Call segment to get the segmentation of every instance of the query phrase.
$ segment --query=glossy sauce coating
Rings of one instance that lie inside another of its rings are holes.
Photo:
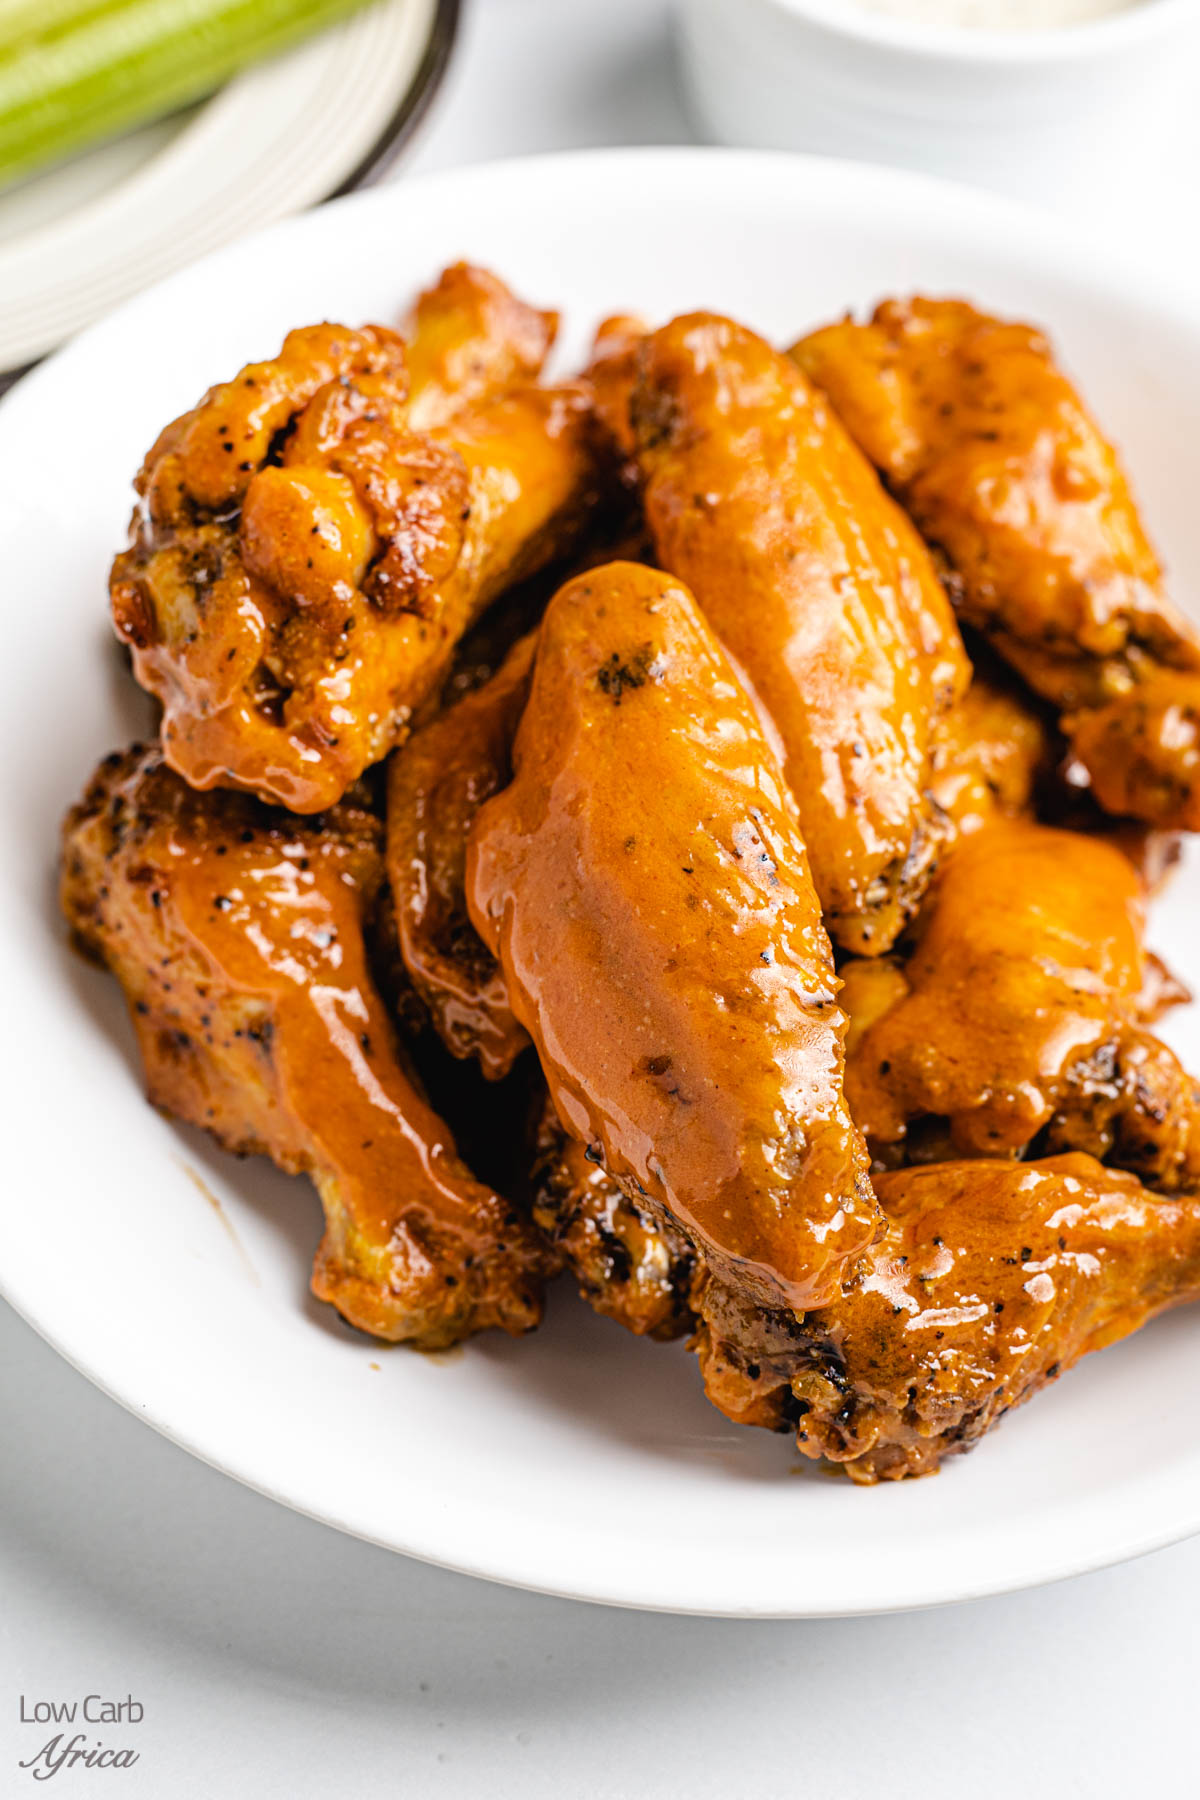
[[[283,1170],[311,1174],[321,1194],[327,1224],[313,1273],[313,1291],[365,1332],[437,1349],[489,1325],[520,1333],[539,1322],[542,1282],[555,1260],[508,1202],[475,1180],[459,1159],[449,1133],[414,1088],[366,962],[364,924],[382,881],[381,829],[374,816],[347,804],[319,820],[299,821],[238,795],[194,793],[149,749],[108,758],[65,825],[62,899],[66,916],[85,946],[114,971],[126,993],[144,1064],[149,1098],[161,1109],[210,1131],[227,1149],[269,1155]]]
[[[420,296],[403,329],[411,387],[407,418],[410,430],[425,431],[497,391],[537,379],[557,335],[558,313],[539,310],[516,297],[502,281],[488,271],[462,261],[445,269],[435,284]]]
[[[413,996],[447,1047],[456,1057],[475,1056],[487,1079],[503,1079],[530,1041],[510,1007],[503,973],[471,922],[465,894],[466,839],[478,807],[511,780],[513,739],[526,701],[537,626],[549,597],[545,572],[492,607],[463,644],[443,693],[443,708],[390,758],[388,796],[388,869],[395,924],[395,947],[405,974],[396,1001]],[[641,523],[622,514],[601,518],[572,565],[575,573],[616,560],[636,560],[646,541]],[[522,641],[513,632],[532,624]]]
[[[635,490],[640,486],[637,439],[631,409],[643,343],[651,333],[648,325],[637,316],[618,314],[605,319],[597,330],[586,375],[593,392],[597,419],[608,437],[612,454],[624,472],[627,486]]]
[[[944,721],[931,791],[937,803],[953,823],[956,835],[975,831],[995,817],[1020,817],[1032,815],[1038,790],[1055,765],[1055,736],[1040,710],[1003,666],[981,661],[975,665],[969,690]]]
[[[491,680],[444,711],[417,732],[388,765],[387,873],[394,905],[400,955],[442,1041],[456,1057],[475,1055],[488,1078],[502,1078],[530,1040],[513,1014],[501,969],[470,921],[465,894],[467,835],[479,808],[510,780],[512,743],[528,694],[535,639],[531,633],[519,642]]]
[[[851,433],[902,500],[925,537],[945,558],[960,610],[1063,716],[1063,725],[1103,807],[1169,828],[1200,829],[1200,635],[1172,604],[1115,450],[1098,429],[1040,331],[984,315],[963,302],[918,299],[883,303],[865,326],[846,320],[799,342],[791,354],[829,396]]]
[[[1106,842],[1021,821],[997,820],[960,842],[926,902],[913,954],[886,967],[847,965],[846,1002],[856,1020],[845,1080],[849,1102],[877,1157],[923,1153],[912,1129],[944,1121],[952,1153],[994,1156],[1018,1154],[1045,1130],[1050,1149],[1084,1149],[1110,1157],[1164,1189],[1200,1185],[1200,1096],[1173,1054],[1142,1027],[1179,993],[1163,985],[1161,967],[1143,951],[1144,888],[1130,861]]]
[[[429,431],[412,430],[403,343],[381,327],[357,333],[327,324],[290,334],[277,360],[245,369],[163,433],[140,472],[130,548],[117,557],[110,580],[114,623],[133,653],[135,675],[164,704],[163,741],[168,760],[194,787],[236,786],[305,814],[332,805],[358,775],[404,736],[414,713],[438,690],[460,636],[496,595],[572,543],[594,499],[589,395],[579,386],[542,390],[530,384],[485,393]]]
[[[471,836],[466,883],[472,919],[501,961],[514,1011],[534,1039],[560,1120],[627,1190],[662,1207],[740,1289],[783,1304],[804,1305],[834,1289],[842,1263],[870,1241],[879,1225],[861,1144],[841,1094],[843,1021],[828,941],[783,772],[731,665],[685,588],[636,564],[614,564],[578,577],[558,592],[543,621],[530,698],[516,738],[513,783],[479,812]]]
[[[923,543],[822,398],[787,360],[751,331],[712,314],[677,319],[644,343],[631,406],[649,521],[659,562],[691,587],[709,623],[748,676],[779,730],[819,893],[834,941],[863,955],[886,952],[915,906],[935,864],[943,824],[928,796],[933,743],[939,720],[964,690],[970,675],[954,618]]]
[[[1072,1155],[1036,1163],[958,1162],[879,1176],[876,1185],[889,1224],[835,1304],[798,1322],[783,1315],[752,1315],[714,1284],[703,1297],[704,1322],[696,1339],[710,1399],[736,1421],[794,1431],[803,1455],[832,1458],[860,1483],[934,1473],[943,1457],[967,1451],[1008,1412],[1089,1353],[1126,1337],[1165,1308],[1200,1297],[1200,1200],[1193,1193],[1172,1201],[1150,1194],[1133,1177],[1103,1168],[1088,1156]]]

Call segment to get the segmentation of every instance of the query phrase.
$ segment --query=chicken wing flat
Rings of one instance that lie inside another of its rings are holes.
[[[563,1258],[583,1297],[594,1310],[637,1335],[663,1341],[683,1335],[694,1327],[691,1293],[698,1261],[690,1241],[672,1222],[634,1193],[626,1193],[597,1158],[597,1152],[566,1133],[548,1098],[537,1132],[532,1218]]]
[[[114,562],[110,593],[116,630],[132,650],[135,676],[164,703],[163,744],[168,760],[194,787],[235,786],[305,814],[333,805],[353,780],[404,736],[415,711],[437,691],[463,632],[500,591],[550,560],[571,542],[590,508],[594,472],[588,391],[580,385],[544,390],[530,384],[484,395],[428,432],[411,429],[404,343],[382,327],[356,332],[326,324],[291,333],[275,361],[250,366],[165,430],[141,469],[130,547]]]
[[[518,299],[493,273],[463,262],[446,268],[435,285],[420,296],[404,329],[411,391],[407,413],[409,429],[421,432],[446,422],[454,414],[507,387],[536,380],[558,333],[558,313],[539,310]]]
[[[561,1123],[638,1202],[674,1221],[724,1276],[767,1303],[803,1306],[835,1290],[841,1265],[871,1241],[879,1225],[861,1138],[849,1118],[841,1090],[843,1021],[829,946],[790,794],[757,712],[687,591],[670,578],[636,564],[616,564],[579,576],[558,592],[543,621],[530,696],[514,745],[514,781],[477,814],[468,852],[467,889],[471,917],[503,968],[514,1012],[535,1042]]]
[[[381,829],[373,815],[347,802],[321,818],[301,821],[232,793],[199,794],[189,789],[152,748],[109,757],[65,825],[62,906],[81,943],[111,968],[125,990],[144,1063],[149,1097],[162,1110],[208,1130],[231,1151],[266,1154],[285,1171],[311,1174],[325,1207],[326,1229],[314,1267],[313,1290],[360,1330],[436,1349],[489,1326],[524,1332],[540,1319],[541,1284],[554,1258],[509,1203],[470,1176],[443,1124],[417,1093],[367,965],[363,929],[383,877]]]
[[[535,640],[532,634],[519,641],[497,673],[481,688],[469,693],[416,732],[388,766],[387,864],[400,957],[442,1040],[455,1057],[476,1056],[489,1079],[503,1078],[530,1039],[513,1014],[501,968],[472,924],[465,899],[466,838],[479,807],[510,780],[512,744],[528,694]]]
[[[925,547],[822,397],[786,359],[745,328],[711,314],[677,319],[644,341],[631,405],[648,517],[660,564],[690,585],[709,623],[746,674],[778,728],[819,895],[835,942],[862,955],[886,952],[916,906],[935,865],[944,823],[929,795],[934,741],[940,720],[966,688],[969,671],[953,615]]]
[[[512,745],[528,695],[536,637],[528,633],[486,685],[472,691],[420,729],[389,762],[387,864],[401,959],[443,1043],[458,1057],[474,1055],[490,1080],[502,1079],[531,1040],[511,1011],[502,970],[470,921],[465,892],[466,841],[477,810],[512,779]],[[693,1318],[688,1298],[695,1265],[693,1248],[680,1231],[623,1190],[589,1150],[564,1131],[547,1094],[537,1128],[534,1152],[532,1213],[594,1310],[638,1335],[667,1340],[690,1330]]]
[[[1130,861],[1109,843],[1023,821],[998,820],[962,840],[940,873],[918,924],[917,944],[906,963],[846,965],[844,1000],[854,1021],[846,1073],[846,1097],[876,1157],[886,1162],[936,1155],[1012,1156],[1025,1151],[1041,1133],[1050,1150],[1086,1150],[1136,1172],[1152,1186],[1168,1191],[1200,1187],[1200,1091],[1170,1050],[1144,1028],[1183,992],[1143,947],[1145,887]]]
[[[846,320],[802,340],[792,352],[801,369],[827,393],[851,433],[902,500],[928,541],[944,556],[960,610],[1062,715],[1063,727],[1102,807],[1169,828],[1200,829],[1200,635],[1172,605],[1120,463],[1037,330],[989,317],[960,301],[886,301],[865,326]]]
[[[863,1257],[836,1303],[799,1321],[786,1314],[753,1316],[735,1296],[709,1288],[697,1343],[710,1399],[738,1422],[794,1431],[802,1454],[833,1459],[859,1484],[933,1473],[944,1457],[966,1452],[999,1420],[1087,1354],[1122,1339],[1168,1307],[1200,1297],[1200,1199],[1191,1194],[1170,1200],[1150,1194],[1130,1175],[1108,1170],[1083,1154],[1032,1163],[960,1162],[878,1176],[878,1194],[889,1223],[885,1236]]]

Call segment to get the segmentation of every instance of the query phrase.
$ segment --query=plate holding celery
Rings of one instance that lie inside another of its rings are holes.
[[[408,135],[441,77],[453,37],[459,0],[378,0],[364,7],[353,0],[0,0],[0,372],[25,366],[130,293],[234,236],[373,178]]]

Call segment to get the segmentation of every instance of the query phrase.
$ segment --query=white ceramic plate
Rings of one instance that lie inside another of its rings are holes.
[[[145,1108],[116,985],[68,952],[53,901],[56,823],[101,754],[137,731],[142,714],[107,634],[105,565],[125,532],[131,474],[160,424],[245,359],[272,353],[286,327],[312,318],[390,319],[445,261],[465,254],[496,267],[533,299],[566,308],[569,362],[605,311],[724,307],[780,338],[893,290],[957,291],[1047,323],[1127,454],[1184,601],[1200,587],[1200,533],[1191,460],[1200,401],[1200,328],[1157,282],[1098,261],[1051,224],[968,192],[863,167],[728,152],[663,151],[561,157],[430,178],[343,201],[224,251],[131,303],[23,381],[0,407],[0,563],[5,575],[8,696],[2,712],[0,979],[8,1022],[0,1081],[6,1109],[5,1179],[0,1187],[0,1283],[13,1304],[98,1385],[197,1455],[283,1502],[384,1545],[469,1571],[557,1593],[648,1607],[745,1615],[836,1614],[928,1604],[1041,1582],[1131,1556],[1200,1529],[1200,1313],[1179,1313],[1077,1370],[936,1479],[860,1491],[803,1463],[785,1438],[733,1428],[708,1406],[686,1350],[639,1343],[593,1316],[560,1284],[543,1331],[519,1343],[492,1335],[440,1360],[371,1344],[306,1295],[320,1215],[313,1192],[257,1163],[239,1164]],[[1200,872],[1194,857],[1159,906],[1152,939],[1184,976],[1200,974],[1194,919]],[[1200,1063],[1200,1034],[1186,1014],[1169,1027],[1178,1048]]]
[[[66,340],[135,292],[234,238],[372,178],[402,143],[440,78],[452,38],[459,0],[377,0],[376,4],[283,56],[244,72],[202,105],[90,151],[0,194],[0,371],[18,369]]]

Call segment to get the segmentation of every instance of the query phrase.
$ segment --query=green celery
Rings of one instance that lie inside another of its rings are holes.
[[[75,7],[80,16],[48,35],[24,39],[0,53],[0,185],[96,141],[170,112],[212,91],[242,66],[278,51],[354,10],[363,0],[116,0],[102,6]],[[46,16],[62,17],[70,10],[66,0],[47,0]],[[1,0],[16,21],[27,9],[27,0]]]

